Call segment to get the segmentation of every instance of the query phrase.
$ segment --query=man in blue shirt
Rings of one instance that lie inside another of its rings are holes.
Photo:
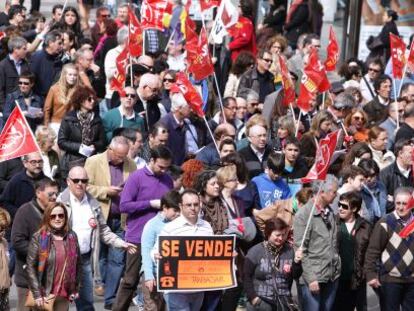
[[[146,223],[143,230],[143,234],[141,240],[141,249],[142,263],[143,279],[145,282],[142,287],[144,298],[144,303],[150,310],[162,310],[164,303],[162,294],[157,292],[156,287],[156,276],[155,278],[156,265],[152,260],[151,255],[151,251],[156,243],[157,238],[165,224],[177,218],[180,214],[179,203],[181,199],[180,195],[178,191],[172,190],[164,195],[161,199],[161,206],[162,210],[153,218]]]
[[[278,200],[283,200],[287,199],[291,197],[291,192],[288,185],[281,176],[285,167],[285,163],[284,154],[272,152],[269,156],[267,160],[267,166],[265,172],[253,178],[252,181],[257,188],[259,202],[256,203],[262,209],[266,207],[274,202]]]

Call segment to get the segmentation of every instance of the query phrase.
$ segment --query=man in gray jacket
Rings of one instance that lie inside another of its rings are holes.
[[[87,311],[94,310],[93,303],[93,287],[92,266],[95,274],[99,272],[99,259],[100,241],[111,246],[124,249],[132,254],[137,251],[134,245],[126,242],[112,232],[107,225],[98,201],[85,190],[88,183],[88,176],[86,170],[82,167],[77,166],[72,168],[69,172],[67,180],[68,187],[61,194],[58,201],[64,203],[68,211],[69,223],[72,229],[77,235],[81,254],[82,264],[81,286],[79,296],[76,300],[76,304],[77,310]]]
[[[332,310],[340,274],[341,264],[337,246],[337,228],[333,211],[329,206],[334,200],[337,194],[338,184],[338,180],[332,175],[328,175],[322,183],[313,182],[314,193],[320,192],[309,203],[299,210],[295,217],[293,225],[294,239],[295,248],[298,249],[301,245],[303,237],[304,238],[302,263],[303,273],[299,282],[299,288],[302,299],[302,306],[304,311]],[[308,232],[304,236],[306,227],[309,217],[312,217]],[[312,215],[310,215],[314,203],[315,207]]]

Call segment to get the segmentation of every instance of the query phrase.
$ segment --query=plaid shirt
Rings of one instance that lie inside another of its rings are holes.
[[[146,52],[152,53],[156,53],[158,51],[159,47],[158,31],[154,29],[147,29],[145,33],[146,37],[148,40],[148,45],[146,48]]]

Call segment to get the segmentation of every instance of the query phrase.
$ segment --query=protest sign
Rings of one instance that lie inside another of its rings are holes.
[[[169,291],[192,292],[214,290],[230,288],[237,286],[233,261],[233,254],[235,247],[235,237],[226,235],[219,235],[215,236],[159,236],[159,253],[162,258],[158,261],[157,274],[157,285],[158,291]]]

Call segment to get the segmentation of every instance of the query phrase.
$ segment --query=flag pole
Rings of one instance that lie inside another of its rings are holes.
[[[396,121],[397,125],[397,130],[399,127],[399,116],[398,109],[397,96],[396,83],[394,75],[392,80],[393,82],[394,101],[397,105],[397,117]],[[401,82],[400,87],[402,84],[402,79]]]
[[[205,115],[203,116],[203,120],[204,120],[209,133],[211,137],[216,149],[219,155],[220,153],[220,152],[216,141],[209,125]]]
[[[309,217],[308,218],[304,233],[302,239],[300,246],[300,248],[304,248],[303,247],[307,233],[308,233],[312,218],[314,211],[316,207],[316,201],[318,198],[322,187],[322,183],[324,182],[320,182],[319,188],[313,203],[312,206]]]
[[[133,77],[132,60],[131,52],[129,49],[129,56],[130,74],[130,85],[133,89]],[[129,17],[128,22],[128,43],[130,49],[130,28],[131,22]],[[129,4],[130,6],[130,3]]]
[[[294,109],[292,103],[289,103],[289,105],[292,115],[293,120],[296,125],[296,119]]]
[[[322,103],[321,110],[324,110],[325,108],[325,104],[326,92],[323,92],[322,97]]]
[[[145,36],[146,38],[145,33],[145,29],[142,29],[143,43],[143,50],[142,55],[146,56],[145,55],[146,52],[145,51]]]
[[[407,61],[406,64],[405,64],[402,77],[400,81],[399,89],[397,95],[400,96],[402,87],[403,86],[403,82],[406,74],[407,66]],[[414,40],[413,41],[414,43]]]
[[[296,125],[295,136],[296,138],[298,135],[299,128],[300,124],[300,120],[302,115],[302,110],[300,109]]]
[[[164,52],[167,52],[169,45],[174,35],[175,35],[176,30],[174,27],[173,31],[170,36],[167,42],[166,46],[164,50]]]

